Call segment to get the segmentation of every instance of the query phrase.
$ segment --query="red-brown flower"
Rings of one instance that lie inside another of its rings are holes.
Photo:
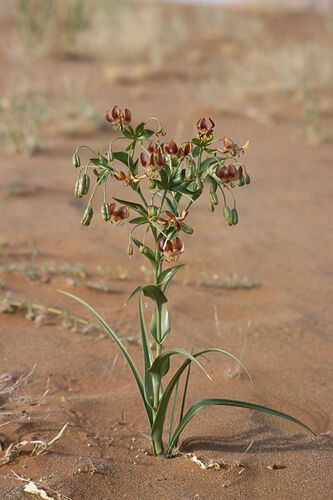
[[[158,242],[158,246],[159,250],[163,255],[167,262],[173,262],[178,260],[180,254],[183,253],[184,249],[184,245],[180,238],[178,237],[177,237],[173,240],[168,240],[164,241],[161,237]]]
[[[244,153],[244,152],[249,146],[250,142],[248,139],[246,142],[242,147],[240,147],[235,143],[234,143],[229,139],[225,137],[224,136],[223,142],[224,146],[224,150],[218,149],[216,150],[223,154],[230,154],[233,156],[240,155],[240,153]]]
[[[122,223],[123,220],[129,217],[129,212],[130,214],[129,208],[125,206],[123,206],[119,207],[116,211],[116,202],[115,204],[114,202],[110,204],[110,213],[111,215],[110,222],[118,225]]]
[[[158,178],[160,170],[163,168],[164,164],[164,158],[160,150],[156,153],[151,153],[150,157],[149,158],[149,164],[148,162],[145,154],[143,153],[140,154],[140,158],[142,166],[143,166],[145,171],[145,175],[150,179],[154,179]]]
[[[226,167],[226,166],[223,167],[219,165],[216,169],[215,173],[216,173],[217,178],[218,177],[225,182],[233,182],[238,180],[242,177],[243,173],[243,169],[242,166],[235,167],[234,165],[230,164]]]
[[[126,107],[123,113],[117,104],[112,109],[111,113],[111,117],[108,110],[106,110],[105,115],[105,119],[109,122],[113,124],[115,129],[119,127],[122,129],[131,122],[132,118],[132,114],[130,110]]]
[[[135,184],[139,183],[142,179],[146,178],[146,175],[139,176],[135,176],[130,172],[126,173],[122,171],[118,172],[120,173],[114,172],[114,176],[116,180],[123,181],[123,184],[127,186],[128,185]]]
[[[165,219],[161,217],[156,218],[157,222],[161,225],[165,225],[168,228],[174,225],[177,229],[178,233],[179,232],[181,228],[180,224],[186,217],[188,213],[188,211],[183,210],[180,216],[178,217],[176,216],[171,212],[167,210],[166,209],[165,213],[168,217],[168,219]]]
[[[163,145],[163,149],[164,153],[168,154],[177,155],[179,149],[177,145],[174,140],[172,140],[164,144]]]
[[[214,133],[215,125],[214,121],[210,118],[209,119],[210,124],[204,116],[203,118],[199,119],[197,123],[198,134],[198,138],[202,143],[206,143],[210,141],[214,138]]]

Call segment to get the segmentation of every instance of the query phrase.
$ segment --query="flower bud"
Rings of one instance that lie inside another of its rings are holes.
[[[203,189],[203,185],[202,181],[198,178],[196,180],[196,189],[201,190]]]
[[[213,213],[215,210],[215,206],[213,202],[211,201],[210,200],[209,207],[209,211]]]
[[[210,199],[211,201],[214,205],[218,205],[218,199],[216,191],[212,189],[210,192]]]
[[[237,208],[233,208],[231,211],[231,216],[232,224],[235,225],[238,223],[238,213],[236,209]]]
[[[127,123],[131,122],[132,118],[132,114],[130,110],[127,108],[125,108],[124,112],[124,116],[125,120]]]
[[[81,223],[82,226],[86,226],[90,225],[91,220],[93,216],[93,209],[91,205],[88,205],[87,208],[86,208],[82,218]]]
[[[149,205],[147,208],[147,212],[149,217],[153,217],[157,215],[157,207],[153,205]]]
[[[72,163],[75,168],[81,167],[80,166],[81,164],[79,155],[76,153],[74,153],[72,157]]]
[[[245,184],[250,184],[251,180],[250,181],[250,177],[246,172],[245,177]]]
[[[181,225],[181,230],[187,234],[191,235],[192,233],[193,235],[194,230],[193,228],[182,222]]]
[[[143,167],[146,167],[147,163],[147,160],[145,154],[142,152],[140,155],[140,157],[141,163]]]
[[[86,174],[84,174],[79,180],[79,188],[81,195],[85,195],[88,193],[90,185],[90,179],[88,175]]]
[[[231,211],[228,206],[224,206],[223,210],[223,214],[225,219],[229,226],[233,224],[232,219]]]
[[[152,179],[150,179],[147,184],[148,189],[154,189],[156,186],[156,182]]]
[[[82,198],[83,195],[80,188],[80,179],[77,179],[75,183],[75,189],[74,191],[75,197],[80,198]]]
[[[147,247],[143,245],[141,245],[139,249],[139,251],[140,253],[145,255],[147,252]]]
[[[133,248],[132,244],[129,244],[127,251],[128,255],[131,256],[132,256],[134,251]]]
[[[111,217],[111,212],[110,205],[108,203],[104,203],[101,208],[101,212],[102,216],[105,221],[109,221]]]
[[[243,175],[237,182],[238,186],[240,186],[240,187],[245,185],[245,179]]]

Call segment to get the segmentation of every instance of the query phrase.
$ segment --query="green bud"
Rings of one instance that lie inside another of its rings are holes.
[[[74,153],[72,157],[72,163],[75,168],[81,167],[80,166],[81,164],[79,155],[76,153]]]
[[[87,208],[86,208],[82,218],[81,223],[82,226],[86,226],[90,225],[91,220],[93,216],[93,209],[91,205],[88,205]]]
[[[80,198],[82,198],[82,193],[80,189],[80,179],[77,179],[76,183],[75,181],[75,189],[74,191],[75,197]]]
[[[240,186],[240,187],[245,185],[245,179],[243,175],[237,182],[238,186]]]
[[[147,212],[149,217],[153,217],[157,215],[157,207],[153,205],[149,205],[147,208]]]
[[[213,213],[215,210],[215,206],[213,202],[211,201],[210,200],[209,207],[209,211]]]
[[[210,193],[210,198],[211,202],[215,205],[218,205],[218,198],[216,192],[217,191],[211,190]]]
[[[85,174],[80,178],[79,183],[80,181],[80,192],[83,194],[81,195],[85,195],[88,193],[90,185],[90,179],[88,175],[86,174]]]
[[[198,178],[196,180],[196,186],[197,190],[201,190],[203,189],[203,185],[202,181]]]
[[[246,172],[245,177],[245,184],[250,184],[251,180],[250,181],[250,177]]]
[[[147,184],[148,189],[154,189],[156,187],[156,183],[153,179],[149,179],[148,183]]]
[[[127,250],[128,255],[131,256],[133,255],[134,249],[133,251],[133,247],[130,243]]]
[[[109,221],[111,217],[111,213],[110,206],[108,203],[104,203],[101,208],[101,212],[102,216],[105,221]]]
[[[231,211],[231,216],[232,224],[235,225],[238,223],[238,213],[236,209],[237,208],[233,208]]]
[[[139,249],[139,251],[140,253],[145,255],[147,252],[147,247],[143,245],[141,245]]]
[[[223,214],[225,219],[229,226],[233,224],[232,219],[231,211],[228,206],[224,206],[223,210]]]
[[[192,233],[193,235],[194,230],[193,228],[184,223],[181,223],[180,226],[181,226],[181,230],[187,234],[191,235]]]

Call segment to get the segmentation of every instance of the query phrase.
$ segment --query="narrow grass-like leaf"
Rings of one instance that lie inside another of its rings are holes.
[[[140,285],[131,293],[126,302],[126,304],[140,291],[141,291],[143,287],[141,286],[143,285]]]
[[[137,225],[141,225],[147,223],[147,218],[145,217],[137,217],[128,221],[129,223]]]
[[[169,447],[172,439],[172,435],[174,419],[175,413],[176,403],[178,392],[179,382],[179,378],[178,380],[175,389],[174,397],[171,415],[169,433],[169,438],[168,445]]]
[[[152,374],[160,374],[161,372],[161,368],[163,365],[166,359],[169,359],[172,355],[179,354],[183,355],[184,356],[194,363],[205,372],[206,375],[211,379],[211,378],[207,372],[203,367],[195,358],[192,354],[180,348],[175,348],[164,352],[157,357],[155,359],[149,370]]]
[[[145,389],[146,399],[149,405],[152,406],[153,402],[153,390],[152,377],[148,370],[153,362],[153,357],[149,341],[149,338],[145,322],[142,300],[142,293],[140,290],[139,301],[139,312],[141,335],[142,343],[144,359],[144,385]]]
[[[184,266],[184,264],[180,264],[168,268],[161,272],[158,278],[159,285],[161,285],[170,280],[170,282],[178,270],[179,269]]]
[[[171,326],[170,317],[167,308],[165,304],[162,304],[161,309],[161,343],[163,343],[169,334],[171,330]],[[157,340],[157,306],[155,306],[152,316],[151,322],[150,325],[150,332],[155,340]]]
[[[113,197],[114,200],[121,204],[133,209],[134,210],[145,215],[148,213],[146,211],[142,204],[131,202]]]
[[[166,414],[170,398],[173,390],[178,380],[181,376],[184,371],[191,361],[191,359],[186,359],[176,372],[165,389],[163,395],[160,400],[159,404],[152,428],[152,437],[154,441],[155,437],[158,440],[160,436],[162,436],[165,419]],[[250,377],[248,372],[241,361],[231,354],[226,351],[219,349],[215,348],[209,348],[211,349],[206,349],[192,355],[195,358],[209,352],[218,352],[224,354],[229,357],[233,359],[241,365],[249,376]]]
[[[133,374],[140,392],[142,399],[144,403],[147,415],[151,426],[153,422],[152,410],[146,401],[144,387],[142,379],[131,357],[119,338],[111,328],[99,314],[87,303],[78,297],[72,294],[65,291],[57,290],[61,293],[70,297],[78,302],[89,310],[101,324],[109,334],[115,342],[121,351],[128,363]]]
[[[193,404],[186,413],[175,431],[173,435],[167,451],[167,456],[170,456],[173,448],[181,433],[190,420],[202,409],[208,406],[215,405],[231,406],[251,409],[275,415],[293,422],[305,428],[313,434],[316,434],[307,425],[289,415],[273,409],[259,405],[247,402],[227,399],[211,398],[213,399],[202,399]]]
[[[156,265],[155,254],[150,248],[146,247],[146,252],[144,255]],[[134,244],[140,249],[143,245],[143,243],[141,242],[133,236],[131,238]]]

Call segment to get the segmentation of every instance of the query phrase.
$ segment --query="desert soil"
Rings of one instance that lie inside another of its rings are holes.
[[[331,215],[332,183],[330,169],[332,144],[310,144],[300,133],[299,122],[288,108],[269,125],[237,114],[218,113],[187,95],[179,81],[163,80],[121,84],[95,83],[91,93],[97,95],[101,109],[114,103],[130,106],[136,122],[158,113],[170,137],[176,123],[181,123],[181,134],[192,137],[196,119],[207,113],[216,119],[218,135],[227,135],[242,145],[249,137],[252,144],[245,157],[253,182],[247,189],[237,191],[240,223],[235,229],[225,225],[220,208],[212,215],[208,210],[208,197],[202,199],[188,221],[196,229],[193,237],[185,237],[184,269],[177,275],[170,300],[172,331],[167,345],[186,348],[219,347],[241,357],[253,378],[253,386],[229,359],[213,354],[204,364],[214,380],[210,381],[193,367],[188,402],[212,396],[244,400],[273,407],[305,421],[317,434],[316,438],[290,422],[252,411],[225,407],[205,409],[192,420],[181,437],[181,454],[170,460],[153,457],[144,410],[131,375],[112,340],[93,332],[83,335],[61,327],[59,320],[43,321],[38,326],[20,313],[0,315],[1,383],[8,388],[25,375],[29,376],[11,392],[0,394],[0,437],[2,450],[23,440],[41,439],[49,442],[67,422],[66,434],[47,452],[37,457],[24,452],[1,468],[0,496],[3,500],[30,498],[18,476],[31,479],[51,497],[94,500],[126,498],[159,500],[164,499],[324,499],[332,498],[333,480],[331,472],[332,442],[332,270],[331,261],[333,237]],[[64,278],[28,279],[19,272],[1,273],[3,293],[10,292],[11,297],[66,310],[88,318],[82,307],[56,291],[60,288],[75,294],[92,304],[122,336],[129,336],[128,348],[135,361],[141,365],[136,301],[124,307],[127,296],[145,277],[140,267],[146,263],[141,255],[127,256],[127,227],[108,226],[97,216],[89,229],[79,226],[85,201],[72,198],[75,174],[70,157],[77,143],[106,146],[110,131],[85,137],[51,137],[49,148],[30,158],[2,152],[0,162],[2,185],[21,180],[25,192],[19,197],[2,192],[0,199],[0,235],[11,244],[0,254],[0,265],[19,264],[38,266],[51,261],[58,266],[80,262],[93,272],[98,265],[111,268],[109,293],[93,290]],[[234,290],[197,284],[201,275],[225,277],[234,274],[261,283],[259,288]],[[208,464],[210,459],[225,464],[220,470],[202,469],[189,458],[192,453]],[[17,255],[17,251],[31,243],[40,250],[38,255]],[[76,61],[79,70],[96,74],[96,63]],[[128,277],[122,281],[116,277],[119,265],[128,270]],[[112,186],[112,196],[122,195],[124,187]],[[332,117],[327,116],[325,126],[332,127]],[[67,63],[58,62],[61,72]]]

